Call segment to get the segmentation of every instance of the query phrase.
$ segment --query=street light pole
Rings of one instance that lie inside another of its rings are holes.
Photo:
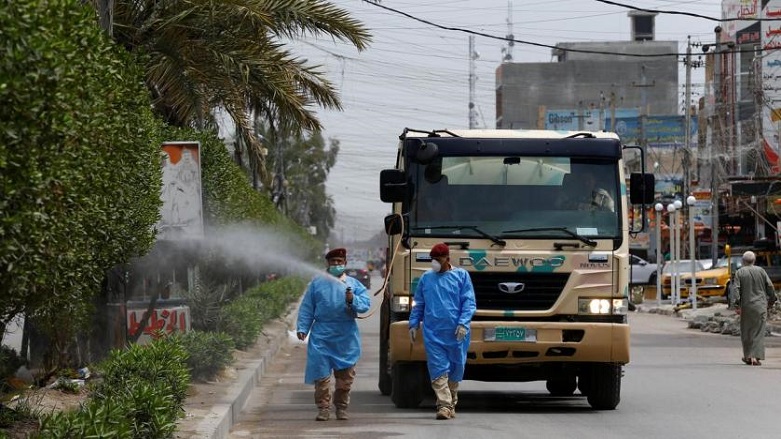
[[[676,280],[677,276],[676,253],[675,249],[676,247],[676,241],[675,230],[676,224],[675,205],[671,203],[667,205],[667,210],[669,215],[671,228],[670,231],[670,246],[671,278],[671,290],[670,295],[672,304],[677,305],[676,296]]]
[[[679,200],[675,200],[673,204],[675,207],[675,237],[676,245],[675,249],[676,269],[675,295],[677,304],[681,303],[681,277],[682,273],[677,264],[681,261],[681,235],[682,223],[681,212],[683,203]]]
[[[661,306],[662,276],[662,268],[664,264],[664,257],[661,246],[661,227],[662,213],[664,206],[660,203],[656,203],[654,207],[656,214],[655,228],[656,234],[657,262],[656,290],[657,300],[657,306]]]
[[[686,200],[688,206],[689,236],[689,249],[691,260],[691,284],[689,292],[689,298],[690,298],[693,310],[697,310],[697,285],[695,273],[696,271],[695,247],[695,242],[694,235],[695,231],[694,224],[694,205],[697,199],[693,196],[689,195]]]

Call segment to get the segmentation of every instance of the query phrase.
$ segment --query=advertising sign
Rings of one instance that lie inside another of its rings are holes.
[[[685,138],[685,120],[684,116],[647,116],[645,124],[645,134],[648,146],[655,148],[667,148],[680,147],[684,146]],[[640,144],[640,138],[641,134],[640,125],[640,116],[636,117],[620,117],[616,116],[616,132],[624,144]],[[695,146],[697,139],[697,129],[698,125],[696,116],[692,116],[690,123],[690,142]],[[612,122],[609,117],[605,124],[609,126]]]
[[[567,109],[563,110],[547,110],[545,118],[545,130],[573,131],[584,130],[589,131],[600,131],[599,123],[600,119],[599,114],[599,110],[585,109]]]
[[[161,210],[161,217],[157,227],[159,240],[182,240],[203,238],[203,219],[201,173],[200,162],[200,142],[167,142],[162,145],[163,154],[161,199],[163,203]]]

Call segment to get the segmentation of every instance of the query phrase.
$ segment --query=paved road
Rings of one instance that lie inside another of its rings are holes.
[[[458,417],[449,421],[434,421],[433,400],[426,400],[418,410],[395,409],[389,398],[382,396],[377,389],[377,316],[361,322],[364,351],[353,392],[350,421],[316,422],[311,386],[302,384],[306,347],[290,343],[282,349],[259,384],[230,434],[230,438],[470,438],[627,438],[781,438],[781,408],[778,403],[781,387],[781,338],[768,339],[768,358],[762,367],[745,366],[740,361],[741,354],[739,338],[689,330],[683,321],[671,317],[649,314],[632,314],[632,361],[625,370],[621,403],[616,411],[593,411],[582,397],[551,398],[542,383],[497,383],[463,382]]]

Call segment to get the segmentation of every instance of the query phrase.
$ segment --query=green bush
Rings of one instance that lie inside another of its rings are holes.
[[[224,368],[232,364],[234,360],[232,352],[234,348],[234,341],[228,334],[216,332],[191,331],[180,336],[180,341],[185,350],[190,354],[187,363],[192,378],[198,380],[208,380],[212,379]]]
[[[190,377],[186,365],[188,354],[176,337],[165,337],[146,345],[132,345],[126,350],[114,350],[106,361],[98,367],[103,379],[92,389],[92,396],[97,399],[109,399],[122,394],[124,386],[131,382],[145,382],[158,387],[163,391],[173,394],[174,410],[180,410],[185,399]]]
[[[236,299],[221,309],[218,330],[229,335],[234,342],[236,349],[243,350],[254,344],[262,328],[264,320],[260,310],[262,309],[262,301],[256,298],[247,296],[243,296]]]
[[[188,356],[178,337],[169,337],[156,340],[148,345],[133,345],[126,350],[113,350],[108,359],[97,367],[102,379],[92,387],[89,401],[76,411],[51,415],[43,418],[41,432],[42,438],[61,438],[90,437],[113,438],[154,439],[171,438],[175,430],[176,422],[183,413],[183,405],[190,379],[186,364]]]
[[[243,350],[254,344],[265,323],[283,315],[290,303],[300,297],[306,286],[306,281],[296,277],[286,277],[281,279],[264,283],[257,287],[247,291],[244,295],[236,299],[222,309],[219,321],[219,330],[228,334],[234,341],[237,349]]]
[[[42,417],[39,435],[40,439],[64,439],[93,437],[97,438],[134,439],[132,420],[127,414],[127,407],[122,401],[114,400],[104,400],[99,402],[95,401],[89,401],[78,410],[65,412],[56,412],[50,415]]]

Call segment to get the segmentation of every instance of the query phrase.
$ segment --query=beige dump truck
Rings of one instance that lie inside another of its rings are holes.
[[[417,407],[430,388],[423,341],[409,342],[408,319],[417,282],[430,265],[429,249],[441,241],[449,245],[452,265],[468,270],[475,290],[477,309],[471,325],[465,380],[516,382],[545,381],[551,395],[573,395],[577,389],[594,409],[614,409],[620,401],[622,367],[629,362],[630,331],[627,321],[629,277],[629,236],[628,203],[649,204],[653,201],[653,175],[633,174],[629,186],[624,174],[623,147],[614,133],[505,130],[448,130],[422,131],[405,129],[400,138],[396,166],[380,173],[381,200],[392,204],[392,213],[384,220],[389,239],[388,268],[391,272],[381,311],[379,387],[399,407]]]

